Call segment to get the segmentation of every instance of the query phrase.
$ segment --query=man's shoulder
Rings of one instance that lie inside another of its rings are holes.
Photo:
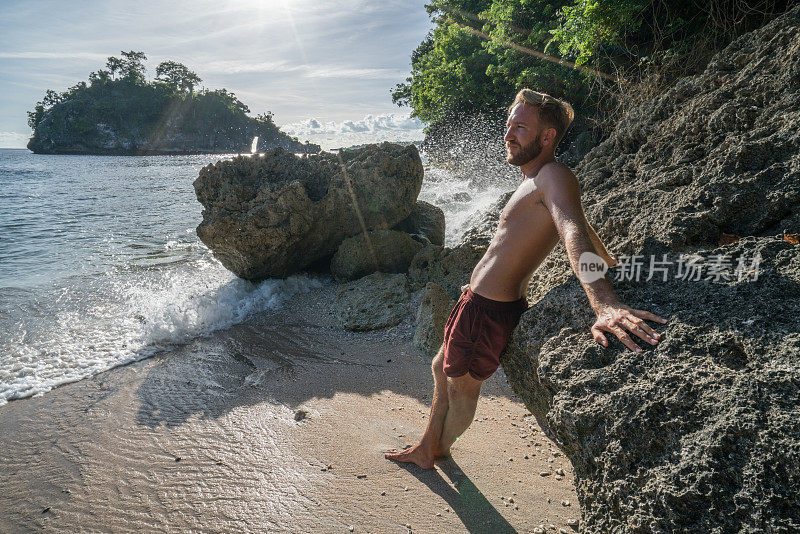
[[[544,165],[540,170],[536,177],[537,186],[544,191],[553,188],[563,189],[576,188],[580,189],[579,183],[575,175],[569,167],[557,161],[552,161]]]
[[[573,171],[566,165],[560,162],[554,160],[545,164],[539,171],[538,175],[543,177],[558,178],[568,177],[575,178]]]

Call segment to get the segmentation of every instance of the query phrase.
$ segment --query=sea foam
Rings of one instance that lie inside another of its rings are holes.
[[[76,276],[67,287],[60,288],[54,296],[30,294],[28,309],[37,311],[25,316],[15,326],[7,339],[0,341],[0,349],[5,356],[0,361],[0,406],[10,400],[41,394],[57,386],[82,379],[117,366],[145,358],[165,349],[247,320],[258,312],[279,307],[296,295],[308,292],[329,283],[328,279],[304,275],[253,283],[235,277],[207,253],[199,258],[165,267],[134,269],[108,273],[100,280],[86,280]]]

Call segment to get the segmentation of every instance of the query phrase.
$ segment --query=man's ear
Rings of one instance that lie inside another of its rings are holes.
[[[551,128],[545,128],[542,134],[541,142],[543,146],[555,145],[555,141],[557,134],[556,128],[549,127]]]

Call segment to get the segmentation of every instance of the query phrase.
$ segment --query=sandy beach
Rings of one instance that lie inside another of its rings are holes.
[[[509,387],[501,370],[486,382],[474,424],[453,448],[453,458],[439,462],[433,472],[384,460],[382,451],[415,443],[425,427],[432,386],[428,359],[410,343],[414,316],[394,328],[356,334],[339,328],[332,308],[337,286],[330,285],[297,298],[281,309],[265,312],[249,321],[167,352],[54,390],[42,396],[12,402],[0,409],[0,487],[0,530],[5,532],[44,531],[358,532],[531,532],[542,524],[549,532],[572,531],[567,521],[580,518],[569,461],[559,453]]]

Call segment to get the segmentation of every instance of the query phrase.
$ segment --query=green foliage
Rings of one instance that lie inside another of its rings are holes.
[[[412,75],[402,84],[398,84],[392,91],[393,101],[400,105],[410,105],[413,115],[425,121],[435,122],[455,112],[502,108],[520,87],[534,85],[557,95],[563,95],[568,87],[578,91],[581,78],[569,69],[508,47],[509,42],[540,51],[552,37],[551,33],[557,26],[557,11],[565,2],[541,0],[487,0],[457,1],[435,0],[426,7],[437,25],[412,54]]]
[[[112,78],[115,78],[116,72],[121,71],[123,67],[123,62],[118,58],[112,56],[108,58],[106,66],[111,74]]]
[[[133,51],[125,52],[124,51],[120,53],[123,57],[121,70],[123,79],[131,83],[143,84],[146,83],[145,78],[145,70],[144,61],[146,61],[146,55],[142,52]]]
[[[131,51],[127,52],[121,51],[122,58],[112,57],[108,58],[106,65],[113,79],[116,79],[116,73],[120,72],[120,78],[130,83],[139,84],[145,84],[145,69],[144,62],[147,58],[143,52]]]
[[[41,102],[36,104],[34,110],[27,112],[28,119],[27,122],[31,129],[35,130],[38,125],[41,121],[44,115],[45,111],[44,105]]]
[[[270,111],[268,112],[259,114],[255,118],[256,121],[262,124],[267,125],[274,125],[274,114]]]
[[[90,73],[89,78],[91,86],[96,84],[101,85],[109,82],[111,78],[111,74],[110,71],[101,69],[97,71]]]
[[[459,111],[491,111],[505,107],[519,88],[532,87],[569,100],[579,113],[590,117],[615,119],[621,108],[621,102],[657,92],[677,78],[701,70],[713,54],[729,43],[734,37],[757,27],[796,4],[798,0],[754,0],[747,2],[723,0],[538,0],[433,0],[426,6],[435,26],[411,55],[411,77],[391,90],[394,103],[411,106],[412,115],[429,122],[437,122]],[[559,63],[560,58],[591,70],[583,70]],[[604,79],[597,78],[596,72],[604,73]]]
[[[651,2],[647,0],[575,0],[575,4],[564,6],[561,10],[560,24],[552,31],[554,43],[558,43],[558,49],[562,55],[576,57],[575,64],[582,65],[594,57],[601,46],[607,44],[620,44],[624,35],[634,33],[642,24],[643,18],[639,16]]]

